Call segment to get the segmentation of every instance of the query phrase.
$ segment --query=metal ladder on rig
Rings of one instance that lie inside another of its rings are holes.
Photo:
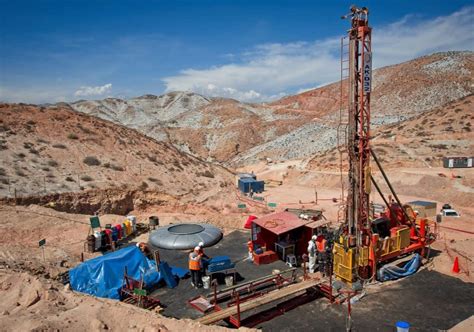
[[[345,219],[346,202],[345,185],[345,177],[343,176],[344,164],[344,157],[347,157],[347,131],[349,123],[348,114],[347,110],[349,106],[344,101],[349,102],[349,97],[348,99],[350,81],[349,80],[350,61],[349,54],[349,41],[347,36],[341,38],[340,49],[340,85],[339,108],[339,121],[337,127],[337,147],[339,154],[341,190],[341,203],[337,215],[337,221],[340,222]],[[346,90],[348,94],[344,94]]]

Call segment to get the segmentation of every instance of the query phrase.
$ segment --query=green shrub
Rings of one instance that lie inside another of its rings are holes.
[[[101,164],[100,160],[99,160],[94,156],[87,156],[83,161],[86,165],[91,166],[99,166]]]
[[[85,175],[80,178],[82,181],[88,182],[93,181],[93,178],[87,175]]]
[[[53,148],[62,149],[67,149],[67,146],[63,144],[53,144],[52,146]]]

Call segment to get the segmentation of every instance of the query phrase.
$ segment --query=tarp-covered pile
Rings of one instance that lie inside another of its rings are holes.
[[[126,248],[89,260],[77,266],[69,271],[70,285],[73,290],[103,298],[120,299],[120,289],[122,286],[124,275],[125,266],[126,267],[128,276],[136,280],[141,280],[142,275],[146,289],[160,283],[163,277],[157,270],[155,261],[146,258],[136,246],[131,246]],[[172,268],[171,269],[173,275],[182,277],[188,272],[185,270]]]
[[[415,254],[413,258],[406,263],[401,267],[394,265],[393,266],[387,265],[384,266],[377,271],[378,280],[383,281],[394,280],[414,274],[418,269],[421,263],[421,257],[419,254]]]

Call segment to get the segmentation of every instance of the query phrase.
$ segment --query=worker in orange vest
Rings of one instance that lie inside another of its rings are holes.
[[[252,262],[253,262],[253,253],[254,249],[253,246],[253,242],[250,238],[248,242],[247,241],[248,253],[248,260]]]
[[[323,275],[324,277],[326,270],[327,256],[326,249],[327,241],[322,233],[319,233],[316,239],[316,247],[318,254],[318,264],[319,270]]]
[[[197,245],[189,255],[189,271],[190,269],[192,279],[191,280],[191,285],[194,287],[198,288],[202,287],[201,271],[202,265],[201,263],[202,257],[199,253],[200,249]]]
[[[151,251],[146,243],[142,242],[138,243],[136,245],[145,256],[150,259],[153,259],[153,256]]]

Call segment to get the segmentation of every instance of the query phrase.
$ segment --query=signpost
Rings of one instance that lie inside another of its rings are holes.
[[[39,244],[39,246],[42,250],[43,261],[45,261],[45,250],[44,248],[46,244],[46,239],[41,239],[38,244]]]
[[[237,207],[240,209],[245,209],[246,208],[246,204],[240,203],[242,204],[238,204]]]
[[[98,216],[92,216],[94,217],[90,217],[90,224],[92,229],[96,228],[100,228],[100,221]]]
[[[139,289],[135,288],[134,290],[134,294],[140,296],[146,296],[147,294],[147,293],[146,289]]]
[[[363,88],[365,93],[370,93],[371,91],[372,68],[372,53],[370,52],[365,52],[364,54],[364,58],[363,79]]]
[[[147,291],[145,289],[141,289],[135,288],[134,290],[134,294],[138,296],[138,306],[141,307],[142,303],[142,297],[147,295]]]

